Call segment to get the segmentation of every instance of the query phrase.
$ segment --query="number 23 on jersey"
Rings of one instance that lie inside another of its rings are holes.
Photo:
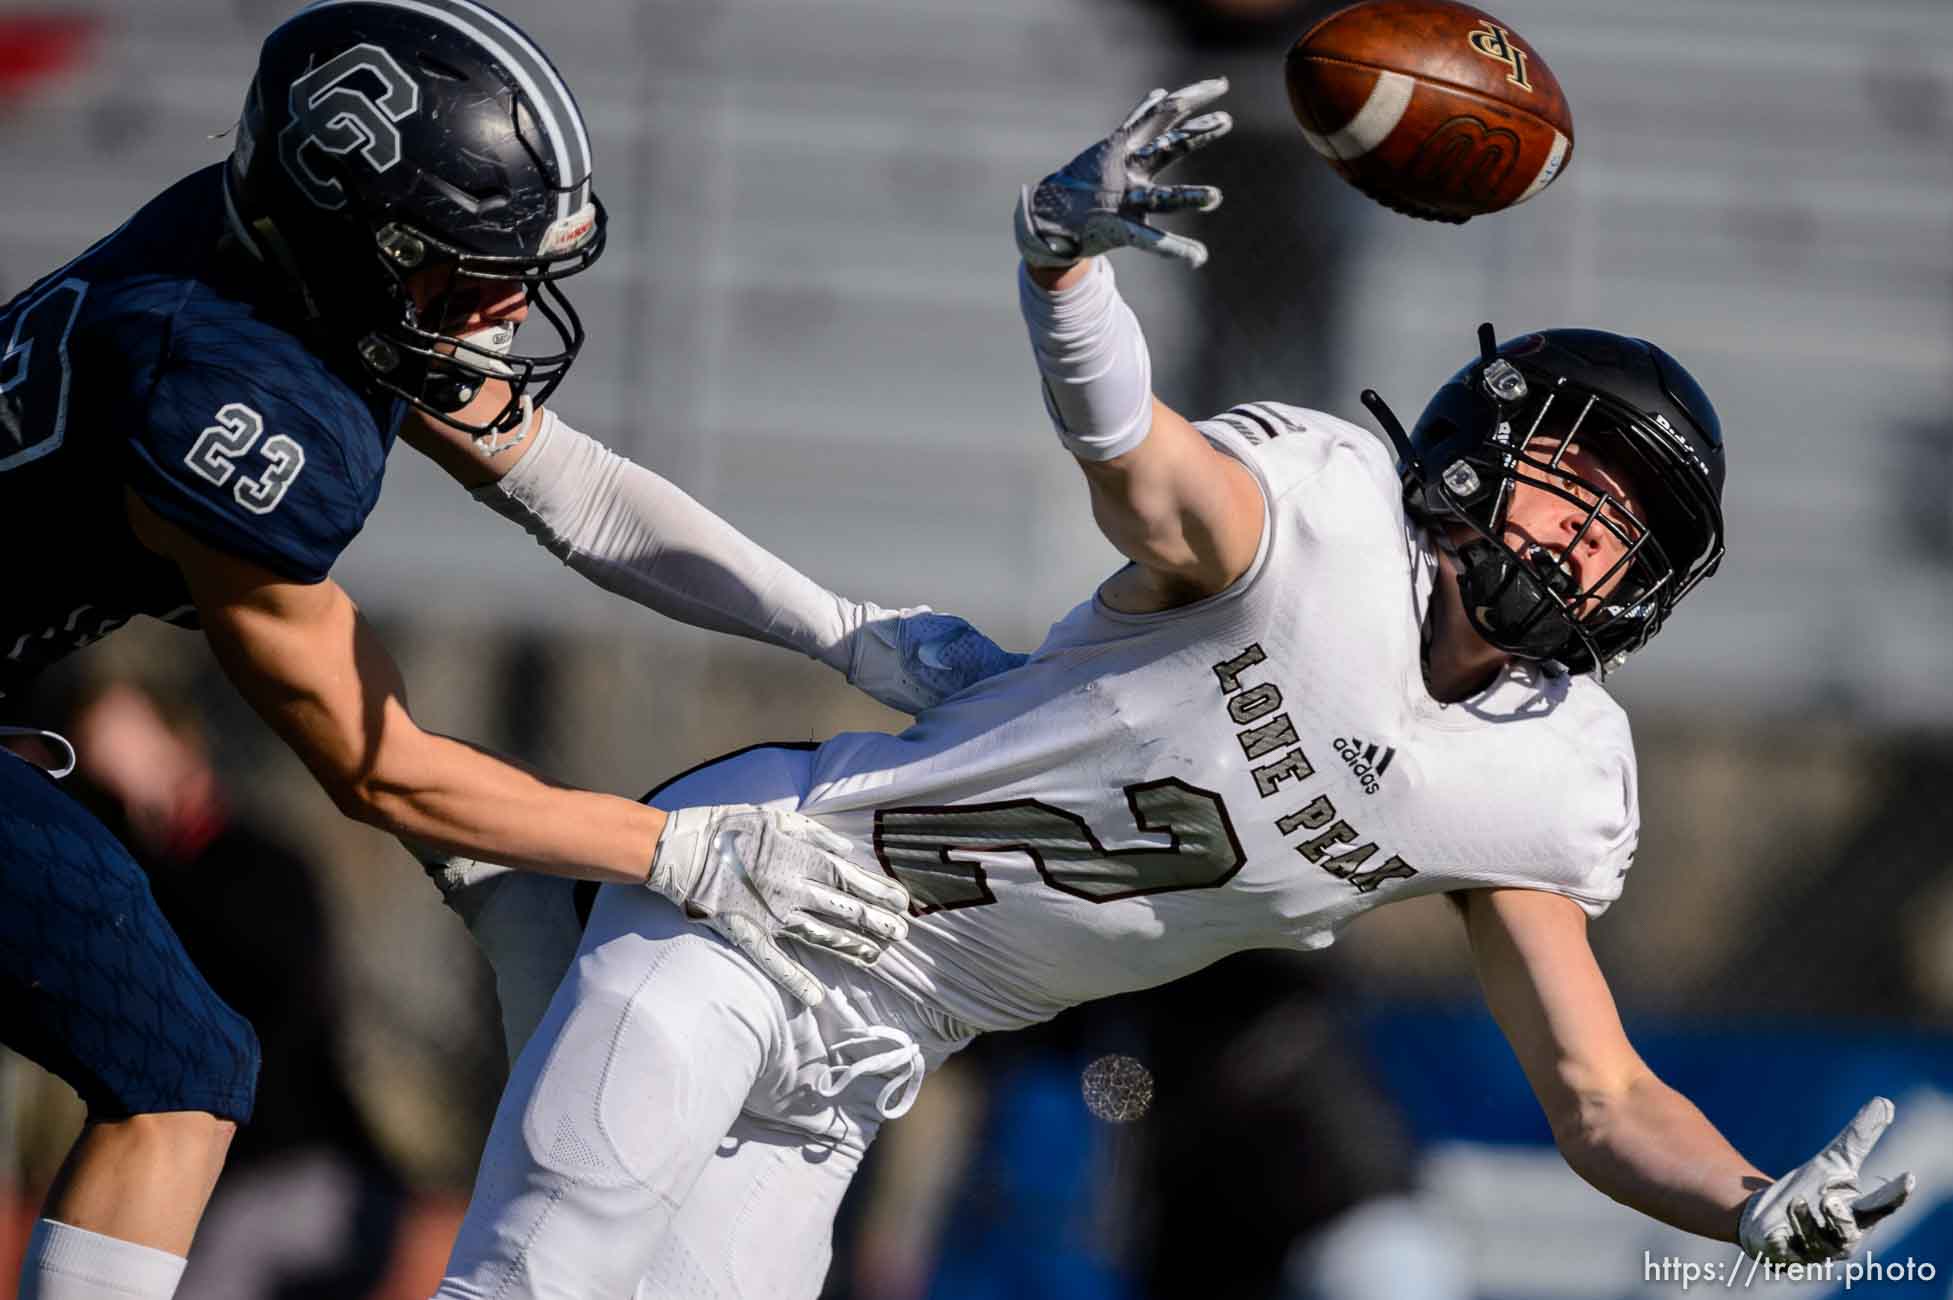
[[[231,484],[233,498],[246,509],[261,516],[275,510],[305,466],[305,453],[298,441],[279,433],[265,439],[265,422],[259,413],[243,403],[231,402],[219,409],[215,423],[203,430],[185,457],[185,463],[201,477],[220,487]],[[255,474],[238,474],[238,463],[255,449],[267,465]]]

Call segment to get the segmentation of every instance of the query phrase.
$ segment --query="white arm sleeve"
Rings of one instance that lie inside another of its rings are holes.
[[[1133,450],[1149,435],[1152,421],[1151,360],[1139,322],[1118,293],[1112,268],[1104,257],[1091,259],[1088,272],[1077,285],[1054,294],[1037,286],[1021,264],[1019,271],[1020,304],[1042,380],[1045,403],[1060,439],[1079,460],[1104,461]]]
[[[832,593],[748,538],[667,480],[615,453],[546,410],[533,447],[501,481],[475,489],[476,498],[522,526],[569,567],[612,592],[681,622],[797,650],[845,674],[850,669],[851,638],[876,607],[850,601]]]
[[[849,682],[884,705],[913,715],[1019,662],[962,619],[933,613],[927,605],[894,610],[837,596],[757,544],[674,485],[566,425],[546,410],[532,448],[501,481],[475,490],[477,498],[522,526],[565,564],[606,589],[681,622],[796,650],[844,674]]]

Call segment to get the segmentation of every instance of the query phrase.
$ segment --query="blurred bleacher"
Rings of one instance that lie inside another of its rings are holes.
[[[603,267],[575,287],[593,339],[559,405],[571,419],[660,469],[835,584],[886,599],[932,599],[1031,638],[1111,564],[1045,434],[1014,309],[1006,215],[1013,191],[1105,125],[1169,64],[1154,17],[1122,0],[997,0],[973,7],[877,0],[585,0],[569,5],[513,0],[506,9],[543,36],[586,103],[615,234]],[[1469,352],[1473,324],[1595,323],[1656,337],[1692,365],[1718,399],[1731,437],[1730,558],[1714,590],[1620,681],[1627,697],[1792,717],[1814,706],[1909,724],[1953,717],[1953,681],[1939,667],[1953,619],[1945,403],[1953,348],[1953,7],[1940,0],[1509,1],[1500,12],[1548,53],[1576,109],[1577,162],[1542,202],[1457,230],[1405,222],[1339,193],[1324,218],[1359,224],[1352,300],[1314,339],[1267,340],[1265,347],[1331,349],[1352,388],[1371,383],[1409,410]],[[66,256],[176,174],[221,155],[259,36],[286,8],[259,0],[99,6],[105,30],[85,71],[0,116],[12,185],[0,222],[0,276],[13,285]],[[374,526],[348,556],[342,576],[367,603],[510,622],[616,624],[630,613],[570,582],[413,457],[401,456]],[[1162,355],[1201,322],[1176,317],[1176,276],[1133,264],[1121,270]],[[1352,392],[1335,392],[1273,395],[1358,415]],[[1279,259],[1282,231],[1258,247],[1219,248],[1217,257]],[[1269,167],[1316,168],[1299,139]]]

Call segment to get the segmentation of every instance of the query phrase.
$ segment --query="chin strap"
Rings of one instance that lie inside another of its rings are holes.
[[[518,321],[500,319],[456,338],[471,349],[469,358],[483,370],[503,378],[513,378],[515,369],[499,359],[512,351],[517,335]],[[474,444],[483,455],[492,456],[520,445],[527,439],[535,421],[534,403],[526,392],[518,398],[520,417],[510,429],[491,429],[473,437]],[[445,380],[456,386],[456,395],[462,399],[458,405],[464,405],[479,392],[479,386],[470,387],[460,378]]]
[[[521,445],[526,440],[537,421],[532,399],[525,393],[518,398],[520,418],[513,428],[508,430],[493,430],[474,436],[472,440],[479,451],[485,456],[493,456]]]

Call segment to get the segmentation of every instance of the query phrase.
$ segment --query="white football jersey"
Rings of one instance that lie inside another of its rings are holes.
[[[1435,557],[1405,513],[1391,455],[1366,431],[1322,413],[1258,402],[1198,426],[1251,469],[1263,487],[1268,517],[1256,562],[1224,593],[1149,616],[1116,613],[1095,596],[1060,621],[1028,663],[943,702],[901,734],[843,733],[818,748],[804,810],[856,840],[859,854],[905,882],[922,910],[907,940],[889,950],[873,970],[922,1002],[979,1030],[1018,1028],[1086,1000],[1164,983],[1244,948],[1322,948],[1354,916],[1393,899],[1476,886],[1522,886],[1565,894],[1596,916],[1619,894],[1639,830],[1635,770],[1626,716],[1597,683],[1517,664],[1481,696],[1446,707],[1430,699],[1422,675],[1419,630],[1436,575]]]

